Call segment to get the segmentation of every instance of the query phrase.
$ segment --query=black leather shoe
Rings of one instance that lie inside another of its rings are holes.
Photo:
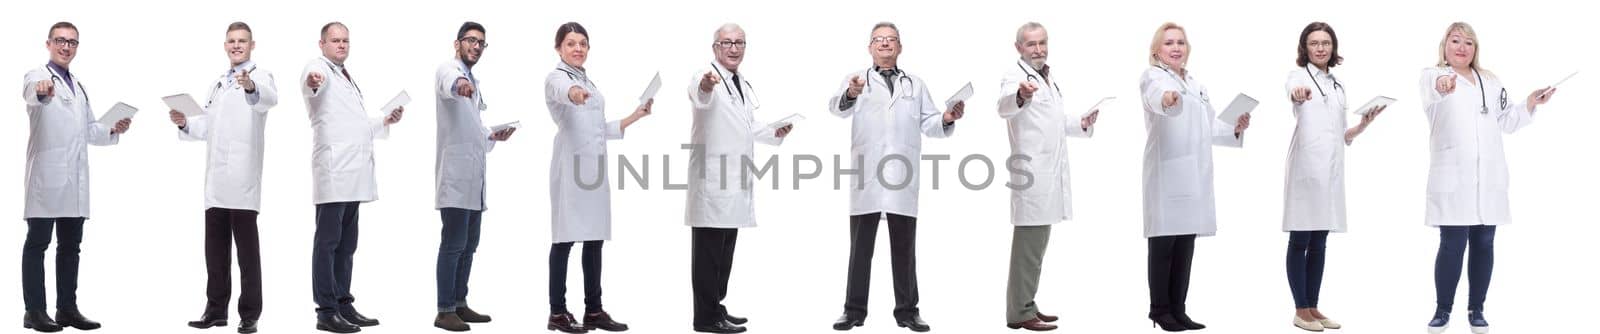
[[[23,328],[32,329],[41,332],[58,332],[62,330],[62,327],[49,317],[47,313],[43,311],[27,311],[23,319]]]
[[[86,318],[77,310],[58,310],[55,317],[56,323],[62,327],[70,327],[86,331],[101,328],[101,324]]]
[[[748,322],[748,318],[742,317],[734,316],[730,314],[725,314],[724,319],[728,322],[735,325],[742,325]]]
[[[861,327],[864,323],[864,319],[860,318],[853,318],[847,314],[838,318],[833,324],[833,329],[840,331],[844,331],[849,330],[855,327]]]
[[[1205,325],[1198,323],[1191,319],[1184,313],[1178,313],[1174,315],[1175,319],[1187,329],[1190,330],[1197,330],[1204,329],[1207,327]]]
[[[246,320],[242,320],[240,324],[238,329],[238,333],[243,334],[252,334],[257,332],[257,320],[248,319]]]
[[[491,321],[492,319],[489,315],[481,314],[467,307],[459,307],[455,312],[457,316],[467,323],[486,323]]]
[[[698,325],[694,326],[694,331],[708,333],[742,333],[748,330],[744,327],[736,325],[726,320],[707,325]]]
[[[226,318],[202,318],[201,320],[191,321],[187,323],[189,327],[200,329],[204,329],[214,327],[220,327],[228,325]]]
[[[454,332],[470,331],[469,325],[462,320],[455,312],[439,312],[434,321],[434,326],[441,329]]]
[[[370,327],[379,325],[379,321],[377,319],[369,318],[359,313],[351,306],[342,307],[339,313],[340,317],[349,323],[361,327]]]
[[[587,333],[587,330],[583,328],[570,313],[560,313],[558,314],[553,314],[548,318],[547,329],[553,331],[559,331],[565,333],[572,333],[576,334]]]
[[[602,330],[616,332],[626,331],[630,328],[625,324],[614,321],[609,314],[602,310],[595,313],[585,313],[582,323],[584,329],[592,331],[597,329]]]
[[[1171,314],[1161,314],[1159,315],[1153,315],[1148,318],[1153,321],[1153,325],[1159,326],[1162,330],[1170,332],[1177,332],[1189,330]]]
[[[336,333],[355,333],[361,331],[360,327],[347,321],[343,317],[336,314],[319,314],[317,320],[316,329]]]
[[[930,326],[920,318],[920,315],[913,315],[904,319],[897,319],[897,326],[907,328],[914,332],[926,332],[932,329]]]

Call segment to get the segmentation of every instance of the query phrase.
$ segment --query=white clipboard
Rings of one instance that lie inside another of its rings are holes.
[[[119,101],[96,122],[109,129],[113,127],[116,123],[124,119],[130,119],[137,113],[138,109]]]
[[[181,113],[187,117],[193,117],[205,114],[204,109],[200,107],[194,98],[187,93],[168,96],[161,98],[168,107]]]
[[[1397,101],[1395,99],[1384,96],[1377,96],[1368,102],[1355,111],[1356,114],[1364,116],[1368,114],[1373,110],[1379,107],[1385,107]]]
[[[957,103],[970,99],[974,93],[972,83],[968,81],[962,88],[946,101],[947,108],[952,108]]]
[[[1227,124],[1236,125],[1239,117],[1252,111],[1259,103],[1256,99],[1252,98],[1240,92],[1233,100],[1223,112],[1217,118]]]

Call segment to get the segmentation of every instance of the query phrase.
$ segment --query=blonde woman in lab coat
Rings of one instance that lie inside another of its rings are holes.
[[[1144,72],[1140,85],[1148,135],[1145,149],[1143,176],[1144,235],[1148,240],[1148,267],[1151,307],[1148,317],[1165,331],[1197,330],[1206,327],[1187,316],[1185,305],[1196,237],[1215,235],[1216,223],[1211,145],[1242,147],[1243,132],[1249,127],[1250,114],[1241,115],[1233,125],[1217,120],[1209,94],[1186,69],[1190,49],[1184,28],[1174,23],[1166,23],[1156,30],[1151,42],[1148,61],[1151,67]]]
[[[1329,71],[1344,60],[1338,53],[1339,40],[1331,26],[1322,22],[1313,22],[1306,26],[1300,35],[1298,46],[1297,67],[1289,73],[1286,86],[1296,124],[1288,156],[1285,184],[1283,230],[1290,233],[1286,263],[1287,275],[1296,310],[1293,326],[1310,331],[1341,328],[1340,324],[1320,313],[1317,306],[1325,259],[1325,246],[1329,232],[1344,232],[1346,228],[1344,185],[1343,181],[1344,147],[1352,143],[1385,108],[1378,107],[1362,117],[1359,125],[1346,129],[1346,113],[1349,104],[1343,86]]]
[[[558,127],[551,161],[550,190],[553,241],[549,261],[549,292],[551,311],[547,328],[569,333],[583,333],[589,330],[625,331],[629,326],[615,321],[602,308],[600,296],[601,246],[610,237],[610,202],[609,185],[605,171],[606,141],[621,139],[625,129],[641,118],[649,115],[653,99],[634,110],[632,114],[619,121],[605,121],[605,100],[586,72],[585,64],[589,47],[587,31],[579,23],[569,22],[558,27],[555,38],[555,49],[562,60],[546,78],[545,100],[552,118]],[[586,310],[581,325],[566,309],[565,296],[568,258],[574,242],[583,242],[582,265],[584,280]]]
[[[1549,87],[1535,90],[1522,100],[1514,99],[1494,74],[1482,69],[1478,54],[1480,45],[1472,27],[1462,21],[1450,25],[1439,44],[1439,61],[1437,66],[1423,69],[1420,80],[1422,103],[1430,125],[1430,163],[1425,214],[1426,225],[1440,228],[1440,243],[1434,271],[1438,306],[1428,325],[1430,333],[1442,333],[1447,326],[1462,271],[1463,256],[1467,258],[1469,288],[1468,321],[1474,333],[1487,333],[1489,328],[1483,314],[1483,306],[1493,268],[1493,242],[1497,225],[1510,223],[1508,192],[1508,172],[1501,133],[1511,133],[1531,123],[1538,105],[1548,102],[1556,89]]]

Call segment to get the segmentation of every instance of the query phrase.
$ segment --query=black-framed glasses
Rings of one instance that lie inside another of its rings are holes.
[[[737,47],[742,49],[747,47],[747,41],[741,40],[733,41],[735,40],[721,40],[714,44],[724,48],[732,48]]]
[[[488,44],[486,40],[475,38],[477,37],[465,37],[458,40],[460,42],[464,43],[470,46],[474,46],[482,48],[487,48]]]
[[[79,40],[75,39],[69,39],[58,37],[51,40],[52,44],[53,44],[59,47],[76,48],[80,45]]]
[[[896,36],[876,36],[871,39],[871,42],[875,44],[888,42],[889,43],[897,43],[901,40]]]

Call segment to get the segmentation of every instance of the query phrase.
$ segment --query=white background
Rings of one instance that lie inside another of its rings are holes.
[[[869,27],[881,20],[898,22],[905,47],[901,67],[926,79],[938,100],[970,80],[978,90],[954,138],[925,141],[925,154],[1006,156],[1005,124],[992,111],[1000,76],[1015,65],[1014,30],[1025,21],[1039,21],[1049,29],[1053,68],[1069,100],[1085,108],[1103,95],[1121,98],[1103,113],[1096,137],[1070,144],[1077,220],[1056,226],[1037,301],[1073,332],[1142,332],[1146,327],[1145,241],[1141,236],[1140,176],[1144,130],[1136,89],[1153,29],[1166,20],[1186,25],[1194,51],[1189,68],[1215,97],[1245,92],[1262,100],[1243,149],[1216,149],[1220,235],[1199,240],[1190,300],[1191,314],[1218,333],[1299,332],[1289,325],[1293,309],[1283,273],[1286,234],[1280,231],[1285,154],[1294,122],[1282,89],[1302,26],[1317,19],[1333,24],[1346,62],[1334,70],[1355,104],[1380,93],[1400,100],[1346,151],[1350,233],[1331,236],[1321,309],[1356,333],[1421,332],[1434,306],[1432,271],[1438,230],[1422,225],[1428,130],[1417,99],[1419,70],[1437,62],[1437,44],[1449,22],[1468,21],[1478,29],[1483,66],[1499,74],[1515,99],[1582,67],[1598,52],[1579,2],[1236,1],[964,2],[811,1],[759,4],[743,1],[593,1],[525,4],[429,1],[374,4],[298,0],[250,2],[8,2],[0,13],[0,72],[18,76],[48,60],[44,45],[48,25],[65,19],[79,25],[83,45],[71,71],[90,88],[97,113],[122,100],[144,110],[118,146],[91,149],[94,212],[84,235],[80,306],[110,333],[190,331],[182,323],[199,317],[204,302],[203,197],[204,144],[180,142],[158,97],[178,93],[199,94],[228,67],[221,47],[228,22],[244,20],[254,27],[259,67],[276,73],[282,98],[269,116],[261,230],[267,294],[261,328],[268,333],[313,333],[309,267],[312,231],[309,124],[294,76],[315,56],[319,26],[336,19],[349,25],[353,44],[349,67],[376,107],[403,88],[415,97],[404,120],[377,149],[380,201],[364,205],[354,288],[361,311],[384,322],[364,333],[433,332],[438,214],[433,208],[433,69],[452,56],[451,42],[462,20],[483,22],[492,45],[475,71],[488,100],[490,121],[520,119],[526,127],[490,155],[488,210],[472,281],[471,305],[497,319],[473,328],[482,333],[538,332],[544,326],[549,235],[548,164],[554,127],[542,103],[542,79],[557,63],[553,31],[562,22],[579,21],[589,29],[593,49],[587,68],[613,103],[607,113],[622,118],[653,72],[660,70],[665,82],[654,114],[611,145],[613,155],[651,156],[653,185],[613,192],[615,240],[605,245],[605,307],[640,334],[690,331],[689,232],[681,221],[685,193],[662,190],[661,154],[674,154],[674,182],[682,182],[690,120],[684,84],[711,60],[711,34],[724,21],[742,23],[751,42],[744,68],[764,104],[756,117],[771,120],[797,111],[807,116],[783,147],[757,150],[780,156],[784,190],[757,190],[760,228],[742,230],[727,305],[758,333],[822,333],[842,309],[847,253],[847,192],[832,189],[832,172],[789,190],[793,154],[847,155],[850,122],[827,115],[824,105],[846,74],[867,68]],[[1500,333],[1547,333],[1592,319],[1594,234],[1593,136],[1596,73],[1584,73],[1565,84],[1532,126],[1506,138],[1515,222],[1499,231],[1496,275],[1486,309]],[[948,160],[936,192],[923,183],[918,255],[924,318],[940,333],[1003,333],[1005,284],[1011,229],[1003,174],[983,192],[961,188]],[[23,169],[28,127],[22,101],[9,100],[14,112],[0,124],[1,217],[21,218]],[[895,333],[886,236],[880,235],[868,325],[854,332]],[[23,313],[15,253],[0,263],[0,315]],[[569,309],[582,310],[581,275],[574,250],[569,283]],[[16,253],[27,229],[20,219],[0,233],[0,243]],[[1466,282],[1463,278],[1454,332],[1464,332]]]

